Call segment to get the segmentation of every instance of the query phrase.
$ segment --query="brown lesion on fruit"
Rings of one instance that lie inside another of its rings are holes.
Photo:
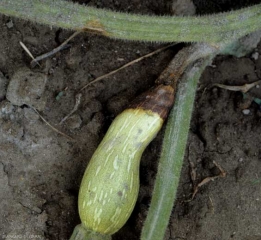
[[[168,85],[168,86],[164,85],[160,85],[151,89],[137,97],[130,105],[130,108],[138,108],[151,111],[151,112],[159,114],[160,116],[163,120],[167,117],[168,113],[174,102],[174,89],[172,86]]]
[[[89,21],[88,21],[86,25],[81,29],[79,30],[84,31],[96,34],[107,36],[109,36],[109,34],[105,29],[102,23],[97,19]]]

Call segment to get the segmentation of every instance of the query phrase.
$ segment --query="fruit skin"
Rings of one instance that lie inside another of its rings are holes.
[[[117,116],[111,125],[102,141],[92,157],[84,174],[80,188],[78,203],[80,217],[83,225],[88,229],[103,234],[110,235],[118,231],[125,223],[128,219],[135,205],[139,190],[139,167],[141,156],[146,147],[155,137],[161,128],[166,114],[166,110],[163,111],[160,106],[169,109],[173,101],[173,87],[161,85],[150,91],[141,95],[135,103],[131,104],[131,108],[127,109]]]

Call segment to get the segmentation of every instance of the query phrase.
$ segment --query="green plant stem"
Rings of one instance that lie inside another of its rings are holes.
[[[165,132],[160,160],[159,161],[159,166],[152,198],[151,204],[145,224],[142,231],[141,240],[162,240],[164,236],[176,195],[185,151],[190,123],[194,102],[198,79],[200,78],[201,74],[205,68],[211,61],[215,55],[214,53],[203,60],[201,60],[187,69],[185,75],[181,78],[176,95],[174,106],[170,114]]]
[[[109,37],[121,39],[145,41],[172,42],[203,42],[214,43],[230,41],[238,38],[260,29],[261,23],[261,4],[232,12],[200,17],[180,17],[160,16],[162,17],[151,16],[133,15],[88,7],[67,1],[57,0],[14,0],[0,0],[0,13],[11,16],[57,27],[68,29],[87,31],[92,31]]]
[[[94,232],[85,228],[82,224],[80,224],[75,227],[73,232],[69,240],[111,240],[111,236],[107,235],[100,234],[96,232]]]

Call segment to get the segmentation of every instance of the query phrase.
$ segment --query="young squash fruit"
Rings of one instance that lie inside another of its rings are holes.
[[[171,86],[159,85],[138,97],[128,108],[115,118],[102,141],[93,155],[84,174],[81,184],[79,194],[78,205],[80,218],[82,223],[80,228],[85,229],[90,237],[81,239],[110,239],[109,236],[116,232],[125,224],[133,210],[136,202],[139,190],[139,166],[142,153],[148,145],[154,138],[160,130],[174,100],[174,90]],[[92,235],[96,234],[96,238]]]

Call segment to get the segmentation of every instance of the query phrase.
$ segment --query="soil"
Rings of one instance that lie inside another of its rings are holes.
[[[0,15],[1,33],[0,58],[0,106],[0,239],[37,239],[68,240],[74,227],[80,222],[77,209],[77,199],[80,182],[89,160],[114,117],[126,107],[137,95],[153,86],[154,82],[180,47],[170,49],[136,64],[87,88],[83,93],[79,109],[64,124],[58,124],[75,106],[75,96],[80,88],[94,79],[160,47],[162,44],[119,41],[86,33],[79,35],[70,42],[70,47],[39,63],[42,65],[30,70],[30,58],[20,46],[19,41],[23,42],[34,56],[50,51],[70,36],[72,32],[40,25]],[[261,78],[261,49],[261,44],[253,53],[239,59],[231,56],[218,56],[205,71],[200,80],[177,197],[165,238],[171,240],[230,240],[261,240],[261,151],[259,145],[261,134],[260,106],[253,101],[242,109],[242,94],[210,86],[214,83],[238,85],[256,81]],[[163,135],[163,130],[146,150],[142,158],[140,171],[141,185],[138,201],[131,217],[127,223],[112,239],[131,240],[139,239],[140,232],[148,210],[157,168],[157,163]],[[96,7],[136,13],[161,15],[170,13],[171,1],[158,1],[154,0],[82,1],[78,3],[87,3]],[[209,12],[233,9],[261,2],[255,1],[229,1],[215,1],[195,1],[196,11],[201,14]],[[194,199],[190,201],[195,186],[207,177],[215,176],[220,173],[213,161],[219,164],[226,171],[226,176],[207,183],[200,188]],[[42,120],[34,109],[37,109],[44,118],[57,129],[71,137],[74,141],[56,132]],[[31,77],[26,78],[24,73]]]

